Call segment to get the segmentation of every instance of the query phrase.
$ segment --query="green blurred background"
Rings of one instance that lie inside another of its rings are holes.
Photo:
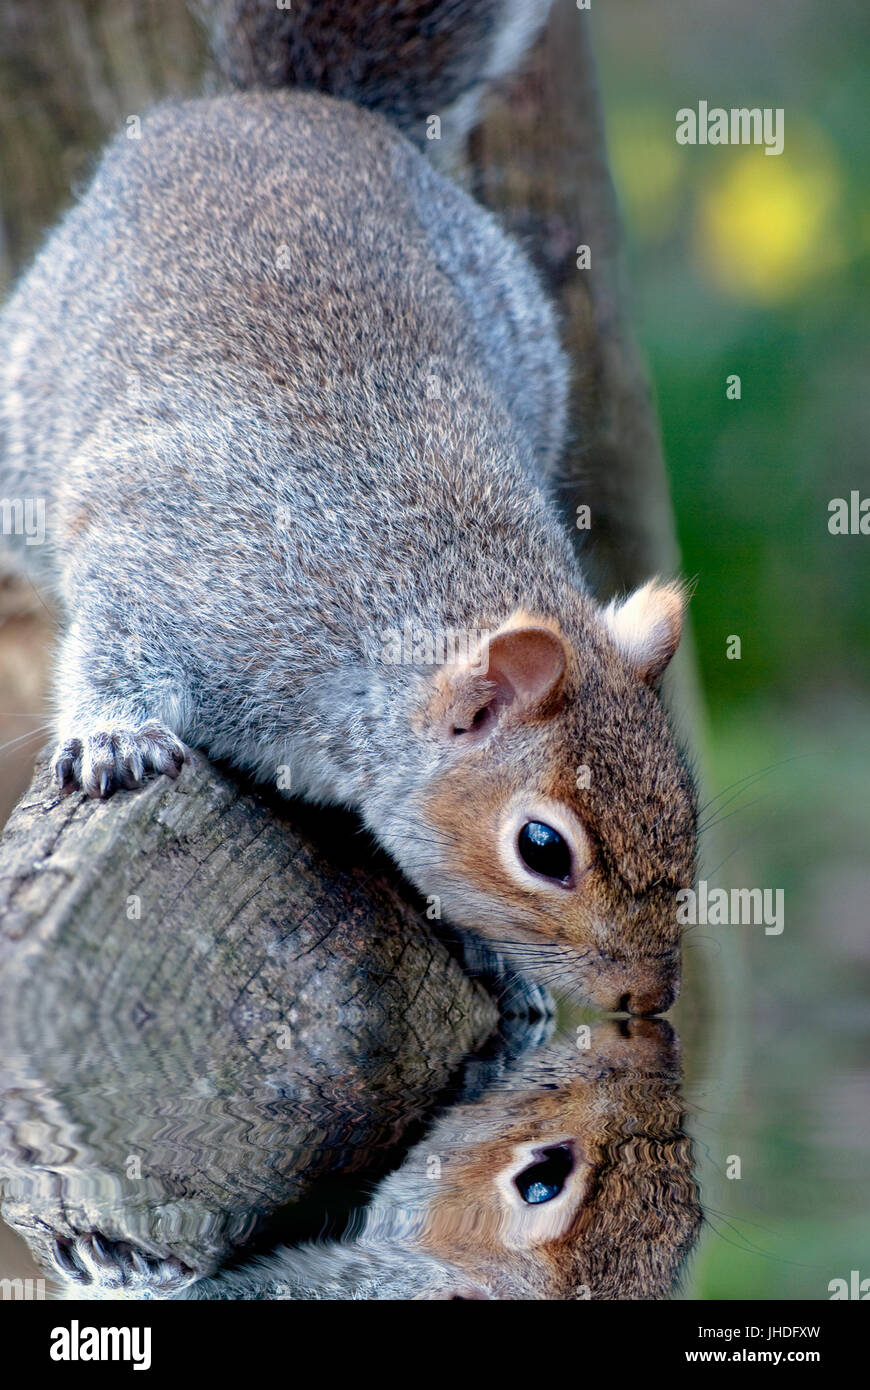
[[[870,536],[830,534],[828,503],[855,490],[870,498],[867,326],[870,175],[866,125],[870,16],[867,5],[839,0],[822,8],[808,1],[610,0],[593,8],[611,157],[625,221],[635,318],[657,397],[685,570],[697,579],[692,618],[708,710],[708,795],[724,792],[701,872],[712,884],[784,889],[785,931],[768,937],[760,927],[698,927],[695,939],[714,964],[723,933],[738,933],[745,974],[724,1056],[704,1048],[702,1019],[684,1025],[688,1095],[711,1225],[686,1293],[700,1298],[829,1298],[828,1281],[857,1269],[870,1278],[870,1053],[868,1031],[870,968]],[[711,106],[784,108],[785,148],[779,157],[754,146],[679,146],[675,113],[702,100]],[[741,376],[741,400],[726,399],[726,377]],[[724,1177],[729,1154],[741,1158],[740,1180]],[[732,635],[742,639],[739,661],[725,655]]]

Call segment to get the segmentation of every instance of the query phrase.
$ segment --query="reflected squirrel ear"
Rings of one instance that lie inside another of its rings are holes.
[[[611,638],[617,649],[645,681],[652,682],[665,670],[676,650],[681,636],[687,593],[685,586],[676,582],[664,584],[657,580],[651,580],[621,601],[613,600],[604,611],[603,618]]]
[[[456,663],[440,673],[436,679],[436,696],[430,708],[430,717],[452,737],[461,736],[464,742],[479,742],[491,732],[503,711],[509,708],[516,712],[534,711],[544,713],[549,702],[555,705],[568,665],[569,648],[560,633],[523,613],[517,613],[497,631],[483,638],[467,661]]]

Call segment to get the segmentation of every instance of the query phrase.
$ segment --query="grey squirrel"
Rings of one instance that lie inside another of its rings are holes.
[[[693,881],[697,813],[692,776],[670,733],[654,686],[680,640],[683,590],[655,581],[605,608],[589,594],[551,491],[565,429],[567,369],[549,304],[518,246],[425,156],[427,120],[438,114],[447,143],[462,139],[488,80],[511,67],[545,19],[548,5],[530,0],[336,0],[278,9],[273,0],[204,0],[220,62],[237,92],[160,106],[143,117],[139,140],[121,135],[107,148],[89,188],[49,238],[0,318],[0,488],[4,496],[45,499],[47,544],[20,549],[66,620],[57,658],[55,775],[60,788],[104,797],[155,772],[178,776],[189,744],[307,799],[352,807],[420,891],[454,924],[475,931],[533,981],[575,991],[601,1007],[644,1014],[667,1009],[679,988],[679,936],[673,894]]]

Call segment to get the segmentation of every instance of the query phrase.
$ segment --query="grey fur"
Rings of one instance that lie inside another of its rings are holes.
[[[469,1298],[498,1299],[661,1299],[671,1292],[698,1235],[701,1219],[691,1142],[685,1132],[678,1040],[663,1020],[633,1020],[627,1024],[606,1021],[594,1026],[585,1049],[569,1037],[515,1056],[475,1060],[467,1074],[465,1093],[441,1113],[396,1169],[381,1182],[342,1240],[280,1248],[254,1259],[241,1248],[234,1262],[200,1280],[176,1258],[158,1256],[93,1233],[57,1245],[52,1265],[66,1297],[208,1300],[371,1300]],[[571,1150],[572,1168],[554,1202],[531,1209],[520,1201],[515,1180],[553,1144]]]

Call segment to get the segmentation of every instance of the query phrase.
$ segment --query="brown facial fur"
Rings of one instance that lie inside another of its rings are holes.
[[[693,882],[695,845],[695,799],[691,776],[672,743],[657,696],[602,635],[590,628],[583,633],[582,658],[570,643],[567,676],[558,702],[546,711],[511,708],[503,712],[488,739],[461,753],[423,799],[423,816],[450,846],[456,879],[470,886],[468,916],[463,919],[461,886],[450,900],[450,913],[494,941],[531,974],[569,989],[582,971],[584,995],[602,1007],[657,1013],[671,1004],[679,984],[679,931],[676,920],[675,893]],[[515,882],[506,874],[498,850],[498,827],[505,804],[526,797],[531,805],[541,799],[569,808],[581,821],[593,850],[591,865],[573,889],[557,890]],[[589,767],[590,787],[577,786],[577,768]]]
[[[592,1054],[599,1075],[568,1080],[578,1065],[566,1050],[553,1049],[548,1061],[549,1087],[494,1093],[466,1110],[461,1133],[473,1141],[446,1155],[442,1177],[425,1221],[421,1247],[462,1272],[476,1296],[543,1298],[662,1298],[669,1292],[683,1260],[695,1241],[701,1218],[693,1175],[691,1143],[682,1131],[683,1114],[677,1056],[667,1026],[644,1020],[632,1023],[630,1035],[595,1029]],[[518,1240],[501,1182],[517,1168],[517,1152],[530,1143],[542,1147],[567,1140],[574,1144],[584,1171],[561,1228],[551,1238]]]

